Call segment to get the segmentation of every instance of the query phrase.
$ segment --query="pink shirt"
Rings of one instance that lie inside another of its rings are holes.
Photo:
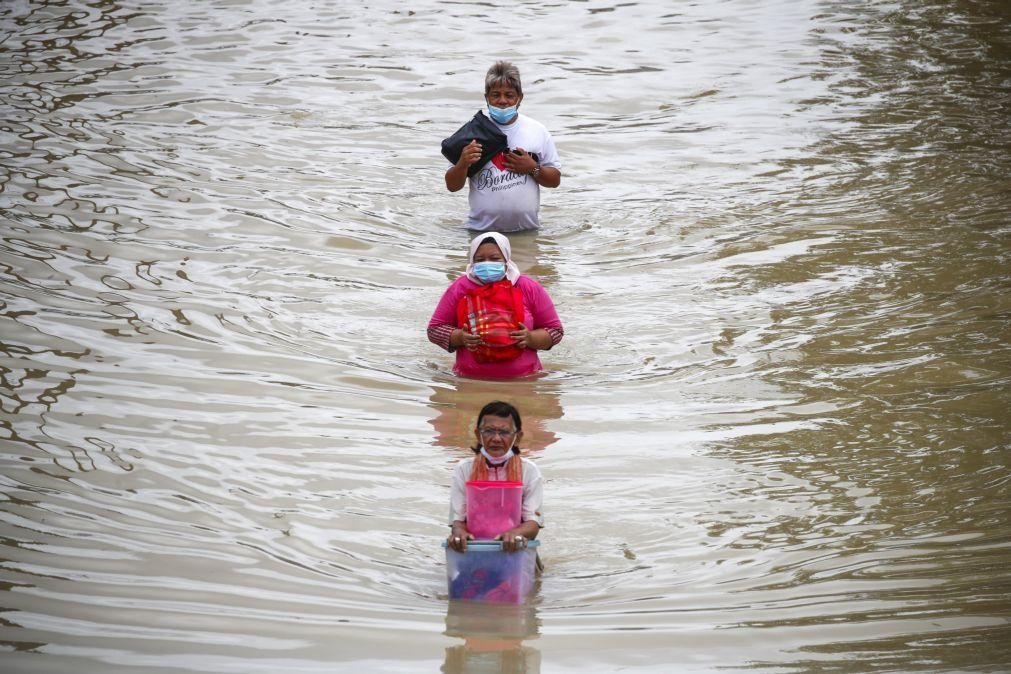
[[[459,376],[488,379],[498,379],[513,378],[536,373],[543,369],[536,350],[526,349],[515,360],[493,363],[479,363],[468,349],[455,349],[449,346],[449,337],[454,328],[463,327],[457,324],[457,306],[462,297],[480,286],[464,275],[453,282],[443,295],[428,325],[428,337],[432,342],[445,349],[456,353],[455,373]],[[526,276],[520,276],[516,283],[522,294],[524,309],[523,324],[530,330],[542,328],[550,334],[552,347],[560,341],[564,333],[551,298],[540,284]]]

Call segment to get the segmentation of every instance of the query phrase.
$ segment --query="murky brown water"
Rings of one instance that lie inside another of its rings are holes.
[[[1011,154],[1011,15],[1005,2],[952,2],[489,3],[191,2],[9,2],[0,5],[2,387],[0,669],[6,672],[716,672],[1011,672],[1011,522],[1008,517],[1011,300]],[[425,340],[424,326],[444,286],[463,268],[465,196],[444,191],[438,143],[479,107],[483,72],[495,57],[513,58],[525,74],[525,111],[552,129],[565,163],[563,187],[544,195],[541,233],[515,239],[516,258],[553,293],[567,336],[544,360],[549,376],[499,385],[454,379],[450,359]],[[465,452],[474,411],[490,397],[513,398],[525,413],[534,455],[548,479],[544,577],[532,606],[513,610],[447,604],[441,547],[451,467]]]

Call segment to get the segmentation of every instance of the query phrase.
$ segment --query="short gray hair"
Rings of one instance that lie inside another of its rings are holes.
[[[487,96],[492,87],[503,85],[509,86],[515,89],[518,95],[522,96],[522,88],[520,74],[518,68],[510,62],[502,60],[495,63],[490,67],[486,75],[485,82],[485,95]]]

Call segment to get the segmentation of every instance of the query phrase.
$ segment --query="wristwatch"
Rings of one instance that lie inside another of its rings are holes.
[[[540,163],[536,164],[534,169],[531,171],[529,175],[530,175],[536,180],[539,176],[541,172],[541,168]]]

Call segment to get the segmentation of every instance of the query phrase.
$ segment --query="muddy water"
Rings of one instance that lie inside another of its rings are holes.
[[[1009,16],[1003,3],[515,3],[285,3],[250,2],[5,2],[0,9],[2,387],[0,663],[4,672],[642,672],[783,671],[996,672],[1011,669],[1008,488],[1009,330]],[[445,285],[463,268],[465,196],[444,191],[438,143],[479,107],[483,71],[497,57],[514,59],[525,77],[524,111],[551,128],[565,164],[562,188],[543,194],[541,232],[514,238],[516,259],[551,292],[567,331],[539,379],[501,384],[455,379],[450,358],[425,340],[424,326]],[[547,571],[530,606],[495,610],[446,602],[442,550],[450,468],[466,454],[475,409],[492,397],[512,399],[525,414],[528,448],[546,476],[548,526],[541,536]]]

